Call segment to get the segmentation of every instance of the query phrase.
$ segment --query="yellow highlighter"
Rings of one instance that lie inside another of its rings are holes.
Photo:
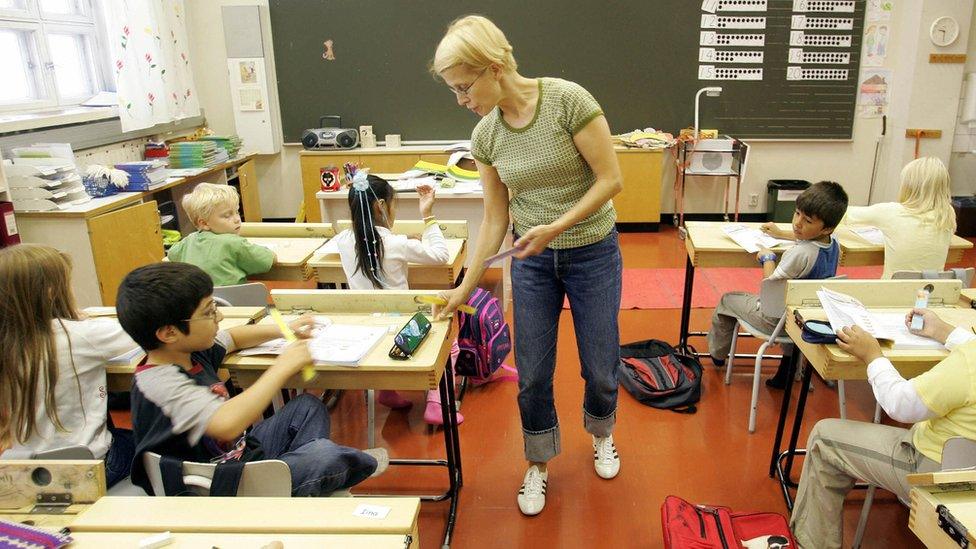
[[[438,296],[425,295],[421,295],[416,297],[418,301],[425,303],[437,305],[445,305],[448,303],[446,299]],[[468,314],[476,314],[476,309],[466,304],[458,305],[457,309]]]
[[[278,326],[286,341],[291,342],[297,341],[297,338],[294,333],[284,320],[279,311],[273,307],[269,307],[270,313],[274,321]],[[303,368],[302,373],[302,378],[305,383],[311,380],[315,377],[315,368],[309,365]]]

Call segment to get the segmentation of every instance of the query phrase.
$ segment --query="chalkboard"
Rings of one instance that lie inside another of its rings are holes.
[[[303,129],[317,127],[320,115],[341,115],[344,128],[371,124],[379,140],[387,133],[401,134],[402,140],[468,139],[477,117],[456,104],[453,92],[429,75],[427,66],[447,25],[457,17],[476,12],[491,18],[508,35],[522,75],[559,77],[580,83],[600,101],[614,134],[649,126],[672,132],[693,125],[695,92],[705,86],[723,86],[721,97],[701,97],[700,126],[743,138],[850,139],[852,134],[865,7],[864,0],[716,0],[719,10],[713,14],[703,11],[701,0],[647,0],[619,2],[584,0],[496,0],[491,2],[463,0],[270,0],[270,11],[285,142],[298,142]],[[711,46],[719,57],[735,52],[762,52],[762,64],[700,61],[703,32],[717,32],[719,36],[762,35],[762,46]],[[762,69],[762,81],[700,79],[707,66],[719,71],[729,68]],[[814,71],[839,80],[787,80],[787,72]],[[797,17],[807,16],[807,44],[796,44]],[[741,17],[763,18],[764,29],[724,28],[748,21]],[[845,6],[854,12],[803,12],[798,9]],[[790,63],[790,48],[803,50],[807,58]],[[832,37],[850,42],[840,47],[821,45]],[[334,60],[325,59],[325,42],[330,40]],[[727,11],[735,8],[763,6],[765,11]],[[849,29],[829,29],[836,21]]]

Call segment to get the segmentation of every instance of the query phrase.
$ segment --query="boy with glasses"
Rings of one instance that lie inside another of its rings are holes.
[[[149,452],[195,462],[253,461],[263,459],[280,459],[290,466],[293,496],[326,496],[337,490],[345,490],[385,469],[389,461],[384,448],[362,451],[338,445],[329,440],[330,420],[326,406],[312,395],[300,395],[272,417],[251,428],[286,382],[312,361],[305,341],[300,341],[286,349],[251,387],[231,398],[216,372],[228,352],[254,346],[281,336],[275,325],[247,325],[219,331],[220,313],[213,300],[213,282],[202,269],[189,264],[172,262],[148,265],[131,271],[120,285],[117,300],[118,318],[123,328],[148,354],[137,367],[132,390],[132,420],[136,446],[132,475],[133,483],[153,493],[143,462],[143,453]],[[301,338],[307,338],[315,320],[308,314],[290,323],[291,329]]]

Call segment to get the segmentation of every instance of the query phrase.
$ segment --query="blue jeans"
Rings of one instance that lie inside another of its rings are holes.
[[[375,458],[357,449],[338,445],[330,440],[330,418],[325,405],[317,398],[308,394],[303,394],[291,400],[279,411],[253,428],[250,435],[261,444],[264,459],[278,459],[287,463],[291,471],[293,496],[326,496],[337,490],[350,488],[369,477],[376,470],[377,464]]]
[[[135,453],[134,436],[132,430],[115,428],[110,426],[109,429],[112,435],[112,442],[105,458],[105,467],[107,487],[110,488],[122,480],[130,476],[132,464]]]
[[[547,248],[542,254],[511,262],[515,330],[515,356],[519,377],[518,401],[523,429],[525,458],[533,462],[546,462],[560,453],[559,425],[554,404],[553,387],[559,319],[565,296],[569,297],[585,389],[583,405],[584,429],[595,436],[606,437],[612,433],[617,405],[619,348],[618,318],[621,295],[622,264],[616,230],[599,242],[576,248],[555,250]]]

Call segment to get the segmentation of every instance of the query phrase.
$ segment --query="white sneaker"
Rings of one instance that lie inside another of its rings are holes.
[[[544,508],[548,474],[548,472],[541,472],[538,466],[532,464],[525,474],[524,480],[517,497],[519,507],[522,513],[529,516],[537,515]]]
[[[601,478],[608,479],[612,479],[618,474],[620,467],[620,460],[613,439],[612,435],[604,438],[593,436],[594,458],[594,466],[597,473]]]

